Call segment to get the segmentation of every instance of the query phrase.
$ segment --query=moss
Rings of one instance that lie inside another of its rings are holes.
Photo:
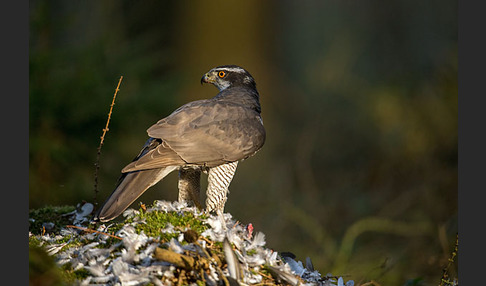
[[[187,212],[180,213],[174,212],[167,212],[154,210],[154,211],[147,212],[140,209],[140,212],[133,218],[127,219],[124,223],[132,223],[135,219],[144,221],[146,223],[140,223],[135,226],[137,233],[141,233],[143,231],[147,236],[156,237],[160,237],[161,240],[168,241],[173,238],[177,238],[180,233],[162,233],[161,230],[166,228],[170,225],[174,226],[175,229],[181,232],[188,228],[199,234],[210,227],[203,222],[206,216],[195,217],[193,213]]]
[[[251,249],[249,250],[248,250],[246,254],[250,256],[252,256],[256,254],[257,254],[257,253],[256,249]]]
[[[62,216],[75,210],[75,206],[47,206],[42,208],[38,209],[29,210],[29,231],[34,234],[42,234],[44,231],[54,233],[58,233],[61,229],[67,225],[72,223],[69,216]],[[44,229],[43,224],[48,222],[53,223],[53,227],[50,229]]]
[[[85,279],[91,275],[91,273],[87,270],[83,268],[77,270],[73,270],[71,263],[67,263],[63,265],[59,268],[62,270],[62,276],[63,280],[69,282],[71,286],[71,284],[75,284],[76,281],[84,280]]]
[[[197,237],[210,226],[203,222],[207,217],[204,215],[197,216],[190,212],[182,212],[146,211],[141,208],[137,215],[124,221],[112,224],[108,232],[111,234],[115,234],[126,225],[135,222],[134,226],[137,233],[143,232],[150,237],[158,237],[165,242],[184,233],[187,240],[191,241],[197,239]],[[29,231],[33,234],[29,238],[29,248],[45,252],[43,245],[54,243],[58,244],[67,243],[61,251],[68,248],[81,246],[89,242],[82,236],[66,234],[53,241],[54,234],[60,234],[60,230],[70,224],[72,224],[70,216],[64,215],[75,210],[74,206],[46,206],[46,207],[29,211]],[[85,269],[81,269],[74,271],[69,263],[61,266],[56,266],[52,260],[50,263],[43,266],[53,270],[43,271],[50,273],[52,281],[59,281],[59,283],[54,285],[70,285],[78,281],[83,280],[91,274]],[[97,246],[102,248],[114,243],[119,243],[119,239],[109,237],[105,242]],[[45,232],[51,234],[51,242],[47,242],[41,239],[39,235],[43,235]],[[177,230],[173,233],[162,233],[161,229],[165,229],[171,225]],[[43,229],[43,223],[51,222],[53,227],[48,230]],[[215,252],[221,252],[221,245],[216,246],[220,248]],[[32,280],[41,279],[33,276]],[[201,281],[197,281],[201,285],[205,284]],[[32,271],[34,275],[39,272]],[[39,274],[38,277],[45,277]],[[53,257],[48,257],[51,261]]]
[[[211,246],[212,251],[218,254],[223,255],[223,242],[219,242],[215,241],[213,242],[212,243],[212,248]],[[234,246],[232,243],[232,247]]]
[[[52,242],[58,244],[67,243],[66,245],[62,247],[61,251],[72,247],[78,247],[83,245],[84,244],[83,240],[76,236],[66,235],[68,236],[64,236],[59,239]],[[29,237],[29,247],[34,247],[32,248],[38,247],[42,247],[46,242],[42,240],[37,236],[33,236]]]
[[[42,244],[40,239],[39,238],[35,236],[31,236],[30,238],[29,236],[29,250],[32,246],[32,248],[38,247],[41,247],[41,243]]]
[[[60,243],[68,243],[64,246],[63,246],[62,250],[68,249],[74,247],[80,247],[84,245],[85,243],[82,238],[80,240],[78,236],[66,236],[61,239],[55,242]]]
[[[91,274],[87,269],[82,268],[82,269],[77,270],[72,272],[73,277],[77,280],[83,280],[92,275]]]

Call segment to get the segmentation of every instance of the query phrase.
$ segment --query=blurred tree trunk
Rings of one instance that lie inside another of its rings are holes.
[[[202,91],[196,83],[203,73],[218,65],[233,64],[239,65],[250,71],[255,78],[260,79],[260,74],[265,73],[264,66],[260,63],[265,60],[262,43],[268,44],[268,40],[264,38],[264,13],[269,2],[261,2],[256,0],[235,2],[231,1],[217,0],[219,1],[178,1],[179,6],[175,8],[177,14],[175,18],[179,27],[177,35],[173,35],[176,48],[176,62],[180,71],[188,72],[186,78],[194,80],[187,90],[182,91],[181,103],[193,100],[200,99],[201,92],[209,97],[214,95],[214,90],[207,89]],[[257,85],[261,82],[257,80]]]

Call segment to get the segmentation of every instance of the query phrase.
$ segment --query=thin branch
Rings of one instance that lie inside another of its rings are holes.
[[[119,88],[123,78],[123,76],[121,76],[119,80],[118,84],[115,90],[109,112],[105,127],[102,131],[103,131],[98,149],[97,150],[97,156],[95,164],[94,185],[94,204],[97,205],[98,183],[98,179],[99,163],[101,152],[101,150],[104,140],[106,134],[109,129],[109,124],[111,117],[112,112],[115,104],[116,95],[120,89]]]
[[[458,232],[456,235],[456,239],[454,249],[452,252],[451,256],[448,260],[448,262],[447,266],[443,269],[443,273],[439,286],[446,285],[452,285],[455,283],[450,279],[449,274],[449,270],[454,262],[455,257],[457,256],[458,250]]]
[[[66,225],[66,227],[70,228],[74,228],[82,230],[86,232],[96,233],[104,235],[121,240],[122,240],[122,238],[117,236],[113,235],[103,232],[91,229],[86,228],[73,225]]]

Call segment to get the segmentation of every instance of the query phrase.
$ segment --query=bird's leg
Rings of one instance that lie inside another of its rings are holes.
[[[195,205],[199,210],[203,210],[200,201],[200,182],[201,170],[198,168],[180,168],[179,171],[178,190],[179,188],[178,202],[185,202],[189,205]]]
[[[224,206],[227,199],[228,188],[235,173],[238,161],[233,162],[217,166],[209,169],[208,180],[207,194],[206,203],[206,210],[208,213],[212,211],[220,212],[222,214],[224,210]]]

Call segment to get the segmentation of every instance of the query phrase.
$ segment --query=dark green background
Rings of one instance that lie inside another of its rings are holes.
[[[146,129],[185,102],[215,96],[217,89],[199,84],[200,77],[212,67],[224,64],[238,64],[247,69],[257,81],[267,133],[266,145],[255,156],[241,163],[232,184],[226,210],[243,223],[251,223],[266,234],[268,246],[279,251],[291,251],[302,261],[309,255],[320,272],[344,275],[358,283],[373,279],[384,285],[403,285],[408,279],[422,278],[425,285],[437,285],[454,243],[457,226],[457,1],[139,1],[29,1],[29,208],[37,208],[46,205],[77,204],[83,200],[93,202],[94,166],[97,148],[118,79],[124,76],[101,154],[98,202],[102,202],[111,192],[123,167],[136,155],[147,138]],[[177,176],[175,172],[137,200],[148,203],[155,199],[177,200]]]

